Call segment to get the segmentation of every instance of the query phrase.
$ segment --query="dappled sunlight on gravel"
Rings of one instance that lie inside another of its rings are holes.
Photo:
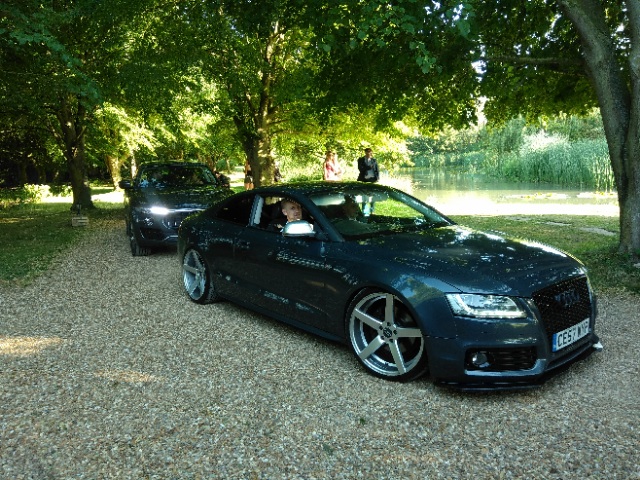
[[[564,479],[639,479],[640,406],[637,379],[640,373],[640,298],[627,294],[601,298],[598,331],[606,348],[538,389],[511,393],[464,394],[434,386],[428,378],[409,384],[396,384],[366,375],[347,348],[312,336],[225,302],[203,307],[190,302],[181,290],[178,258],[173,250],[146,257],[131,257],[122,220],[91,224],[89,233],[74,250],[59,258],[51,271],[27,287],[0,287],[0,478],[250,479],[450,479],[455,478]]]

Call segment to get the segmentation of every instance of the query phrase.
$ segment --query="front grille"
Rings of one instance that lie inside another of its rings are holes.
[[[586,318],[590,318],[592,310],[590,290],[586,277],[580,277],[559,283],[534,293],[533,300],[539,310],[549,343],[551,345],[553,334],[564,330],[569,327],[578,323]],[[583,342],[578,342],[561,351],[564,353],[572,350]]]
[[[165,227],[170,229],[177,230],[180,226],[183,220],[188,216],[196,212],[197,211],[181,211],[179,212],[174,212],[168,215],[163,218],[162,222]]]
[[[163,231],[156,228],[146,228],[142,227],[140,230],[141,236],[146,240],[162,241],[166,236]]]
[[[466,368],[470,370],[477,370],[497,372],[527,370],[533,368],[537,359],[536,351],[535,347],[525,347],[523,348],[506,348],[484,349],[478,349],[467,352],[467,357]],[[478,366],[473,364],[471,359],[476,352],[480,352],[486,355],[487,359],[486,365]]]

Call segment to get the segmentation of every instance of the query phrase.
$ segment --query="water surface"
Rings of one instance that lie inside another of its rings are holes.
[[[515,183],[504,181],[480,174],[465,174],[436,169],[419,168],[403,169],[394,176],[398,187],[428,203],[446,214],[452,215],[477,214],[568,214],[618,216],[619,211],[615,192],[604,193],[591,191],[587,189],[566,187],[550,184]]]

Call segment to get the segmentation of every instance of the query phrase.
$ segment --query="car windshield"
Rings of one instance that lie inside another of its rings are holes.
[[[345,238],[359,238],[384,234],[400,233],[448,225],[452,223],[437,212],[410,196],[393,190],[369,189],[365,187],[345,187],[345,190],[313,195],[309,198],[320,208],[327,218]]]
[[[217,183],[214,175],[208,168],[197,165],[187,165],[161,165],[148,167],[141,171],[138,181],[138,186],[143,187],[162,188],[213,185]]]

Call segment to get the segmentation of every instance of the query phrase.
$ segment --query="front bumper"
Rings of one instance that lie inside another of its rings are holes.
[[[430,364],[430,371],[435,383],[465,391],[486,391],[524,389],[537,387],[556,375],[564,371],[573,364],[588,357],[594,352],[601,351],[603,347],[597,335],[592,332],[565,352],[559,352],[554,355],[550,354],[549,349],[542,344],[533,345],[525,343],[519,345],[493,346],[497,349],[506,350],[506,349],[521,350],[533,349],[536,353],[531,368],[495,371],[469,368],[465,359],[469,350],[485,348],[478,344],[474,345],[453,339],[428,339],[428,348],[440,352],[445,351],[449,354],[432,357]]]

